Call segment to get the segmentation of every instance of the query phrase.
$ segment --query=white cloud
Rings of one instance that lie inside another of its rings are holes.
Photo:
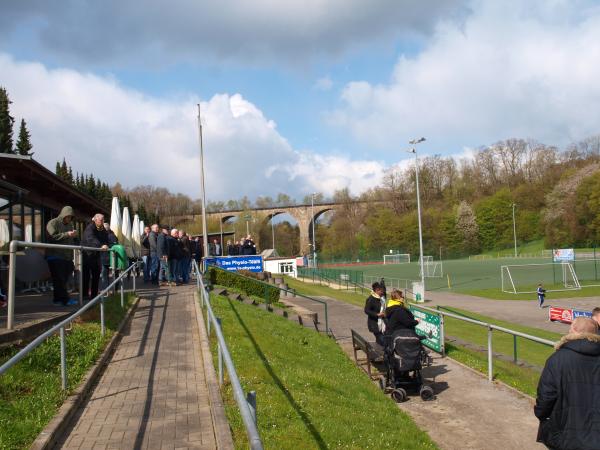
[[[415,137],[426,136],[428,141],[422,148],[444,153],[458,151],[464,146],[477,146],[510,137],[532,137],[547,143],[560,145],[600,132],[600,82],[600,9],[590,1],[572,1],[499,2],[489,1],[472,1],[472,13],[461,26],[451,22],[440,22],[428,46],[414,58],[400,57],[388,83],[376,85],[362,80],[348,83],[341,94],[341,107],[329,114],[329,122],[347,128],[357,137],[379,148],[391,150]]]
[[[326,76],[319,79],[315,82],[314,88],[321,91],[330,91],[333,86],[333,82],[329,76]]]
[[[18,122],[24,116],[30,129],[36,159],[52,169],[57,161],[64,157],[75,171],[91,173],[110,183],[119,181],[126,186],[151,184],[186,193],[193,197],[199,197],[199,153],[196,98],[191,95],[185,98],[160,99],[125,88],[112,79],[65,69],[49,69],[37,63],[15,61],[11,56],[0,53],[1,84],[8,90],[12,102],[11,111]],[[201,103],[203,122],[207,197],[214,200],[277,194],[284,192],[301,199],[307,192],[320,191],[330,195],[335,189],[349,187],[356,193],[376,182],[380,166],[378,162],[352,161],[342,156],[321,156],[308,151],[297,151],[280,135],[274,122],[265,117],[261,110],[238,94],[219,94]]]

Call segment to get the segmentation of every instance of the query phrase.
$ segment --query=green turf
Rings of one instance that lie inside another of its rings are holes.
[[[363,293],[351,291],[336,289],[323,285],[315,284],[307,282],[303,282],[292,277],[286,276],[285,279],[290,289],[295,289],[298,293],[310,296],[325,296],[340,300],[348,303],[363,307],[366,299],[369,294],[367,290]]]
[[[289,321],[256,308],[221,297],[211,296],[215,314],[222,319],[224,334],[244,390],[255,390],[257,394],[258,426],[265,449],[344,448],[350,449],[389,448],[416,449],[437,448],[426,433],[418,429],[414,422],[372,383],[364,373],[347,357],[333,340]],[[242,449],[249,448],[239,412],[233,398],[230,383],[225,383],[224,398],[227,416],[232,429],[236,448]],[[214,340],[213,336],[212,341],[214,358]]]
[[[437,278],[425,278],[426,290],[431,291],[441,291],[462,293],[490,298],[507,299],[535,299],[535,293],[521,294],[503,294],[501,287],[501,266],[508,265],[546,264],[552,261],[548,258],[503,258],[476,261],[467,259],[443,261],[443,277]],[[351,265],[348,270],[362,271],[366,282],[384,277],[389,287],[411,288],[412,282],[420,279],[420,268],[417,261],[409,264],[393,264]],[[511,274],[517,279],[515,283],[521,287],[533,291],[540,282],[549,290],[553,287],[561,288],[562,272],[560,265],[547,265],[543,266],[528,266],[511,270]],[[572,263],[582,286],[600,284],[600,261],[577,261]],[[599,287],[584,287],[580,290],[572,290],[550,293],[553,298],[565,298],[595,295]]]
[[[67,335],[66,344],[67,349],[68,391],[62,391],[60,373],[60,341],[58,336],[51,337],[0,377],[0,449],[14,449],[27,448],[56,413],[67,395],[75,389],[89,368],[99,356],[120,322],[127,308],[133,301],[133,294],[126,294],[126,309],[121,309],[118,295],[106,302],[105,314],[107,333],[103,338],[100,332],[98,307],[86,313],[84,323],[76,323]],[[11,356],[16,353],[16,349],[4,349],[0,354],[0,363],[4,362]]]

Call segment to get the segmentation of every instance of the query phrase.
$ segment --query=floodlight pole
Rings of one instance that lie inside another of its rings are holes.
[[[424,293],[425,291],[424,263],[423,250],[422,227],[420,202],[419,181],[418,158],[417,150],[416,149],[416,145],[420,143],[425,141],[425,137],[420,137],[422,138],[409,141],[409,144],[413,145],[413,148],[408,151],[415,154],[415,163],[416,185],[417,206],[418,218],[419,235],[420,257],[420,269],[421,281]]]
[[[515,211],[516,204],[514,202],[512,205],[513,230],[514,238],[514,257],[517,258],[517,243],[516,230]]]
[[[317,267],[316,258],[316,254],[315,233],[315,227],[314,206],[314,199],[315,193],[311,193],[311,210],[312,232],[312,237],[313,259],[313,267],[315,268]]]
[[[208,243],[208,233],[206,215],[206,206],[205,183],[204,166],[203,143],[202,125],[201,120],[201,115],[200,104],[198,104],[198,122],[199,134],[200,156],[200,167],[201,189],[202,222],[203,232],[203,243],[204,251],[203,253],[206,258],[209,254]]]

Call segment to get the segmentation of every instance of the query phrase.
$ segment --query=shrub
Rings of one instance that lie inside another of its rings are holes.
[[[210,283],[236,288],[242,291],[248,295],[254,295],[265,299],[266,303],[271,304],[275,303],[279,301],[279,290],[278,288],[248,277],[232,272],[227,271],[213,267],[209,267],[208,272]]]

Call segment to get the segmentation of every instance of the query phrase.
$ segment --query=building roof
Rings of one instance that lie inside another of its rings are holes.
[[[33,204],[58,209],[65,205],[73,207],[77,215],[82,218],[88,218],[97,213],[109,214],[109,212],[101,203],[87,194],[81,192],[29,156],[16,155],[0,153],[0,180],[5,188],[12,185],[11,191],[17,191]]]

